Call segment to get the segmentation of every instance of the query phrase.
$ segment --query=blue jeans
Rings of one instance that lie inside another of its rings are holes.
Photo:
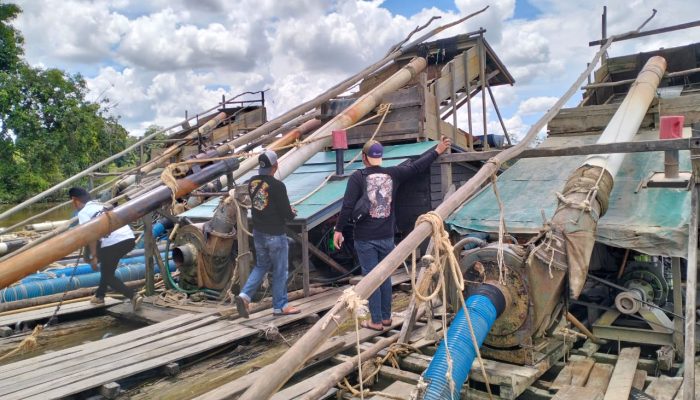
[[[271,272],[272,278],[272,299],[273,311],[277,313],[281,312],[288,304],[287,289],[288,265],[288,249],[289,245],[286,235],[272,235],[261,232],[254,229],[253,233],[254,245],[256,253],[256,264],[241,291],[240,296],[250,302],[252,297],[259,288],[263,280],[266,273]]]
[[[367,275],[382,260],[393,250],[395,246],[392,238],[365,241],[356,239],[354,244],[357,254],[363,275]],[[372,323],[379,323],[383,320],[391,319],[391,311],[392,291],[391,278],[387,278],[381,285],[369,298],[369,307]]]

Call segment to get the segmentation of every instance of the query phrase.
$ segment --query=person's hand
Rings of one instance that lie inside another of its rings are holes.
[[[340,249],[342,246],[343,241],[344,243],[344,238],[342,232],[337,231],[335,232],[334,233],[333,242],[336,249]]]
[[[94,271],[98,271],[98,261],[96,257],[92,257],[89,261],[91,266],[91,269]]]
[[[439,156],[449,149],[451,146],[451,139],[445,136],[442,136],[440,141],[435,149]]]
[[[296,216],[298,213],[297,209],[295,207],[291,206],[291,209],[292,213]]]

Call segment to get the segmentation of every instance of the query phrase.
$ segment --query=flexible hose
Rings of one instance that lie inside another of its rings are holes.
[[[445,343],[441,342],[430,364],[422,376],[428,385],[423,399],[428,400],[451,399],[459,399],[461,389],[468,376],[476,355],[468,323],[462,307],[457,314],[447,332],[446,338],[452,361],[451,381],[454,385],[454,391],[450,387],[450,379],[448,379],[448,364]],[[494,303],[487,295],[476,294],[471,296],[466,300],[466,304],[474,330],[474,334],[480,348],[499,314]]]

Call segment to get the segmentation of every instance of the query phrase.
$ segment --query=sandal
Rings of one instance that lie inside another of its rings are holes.
[[[361,322],[360,326],[363,328],[381,332],[384,331],[383,325],[379,323],[379,327],[377,327],[373,326],[371,322],[366,320]]]
[[[236,306],[239,316],[247,319],[250,317],[249,312],[249,302],[245,299],[240,296],[235,296],[235,300]]]
[[[282,312],[277,312],[273,311],[273,315],[276,316],[283,316],[287,315],[300,314],[301,310],[295,307],[291,306],[286,306],[280,311]]]
[[[393,324],[393,320],[391,318],[387,320],[382,320],[381,323],[384,327],[389,327]]]

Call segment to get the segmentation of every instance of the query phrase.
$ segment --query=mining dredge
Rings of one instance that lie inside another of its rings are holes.
[[[81,182],[112,208],[87,223],[75,226],[72,220],[35,223],[51,210],[3,228],[0,264],[0,398],[7,399],[105,398],[288,399],[361,398],[384,399],[695,399],[699,393],[696,322],[697,303],[698,183],[700,166],[700,43],[612,58],[605,51],[616,42],[700,25],[695,23],[611,36],[589,44],[599,48],[585,71],[516,145],[509,135],[491,88],[516,82],[484,37],[485,29],[429,42],[429,38],[456,23],[436,28],[417,39],[396,44],[384,58],[322,94],[269,121],[263,92],[241,94],[164,130],[167,140],[149,134],[127,149],[1,214],[0,221],[32,204]],[[428,170],[402,185],[397,196],[397,247],[369,274],[361,277],[349,228],[342,250],[332,246],[333,230],[349,175],[363,166],[356,156],[370,137],[384,143],[384,167],[406,163],[432,149],[441,136],[450,136],[454,147]],[[280,154],[277,178],[283,180],[298,214],[286,228],[290,244],[289,298],[302,314],[273,317],[267,288],[255,295],[250,319],[240,318],[231,303],[255,265],[246,180],[254,175],[261,147]],[[113,295],[101,306],[87,302],[100,278],[80,257],[83,246],[128,223],[141,233],[138,248],[123,259],[116,275],[148,296],[139,311],[132,313],[127,301]],[[388,277],[394,286],[394,316],[383,332],[360,328],[364,301]],[[100,168],[132,151],[140,155],[138,166],[116,174],[99,173]],[[496,113],[501,127],[495,134],[487,123],[487,109]],[[580,88],[583,96],[576,107],[563,108]],[[17,232],[25,227],[41,234],[32,241]],[[529,147],[546,125],[547,138],[536,147]],[[145,145],[163,143],[148,154]],[[468,118],[458,125],[457,110]],[[480,119],[471,118],[478,103]]]

